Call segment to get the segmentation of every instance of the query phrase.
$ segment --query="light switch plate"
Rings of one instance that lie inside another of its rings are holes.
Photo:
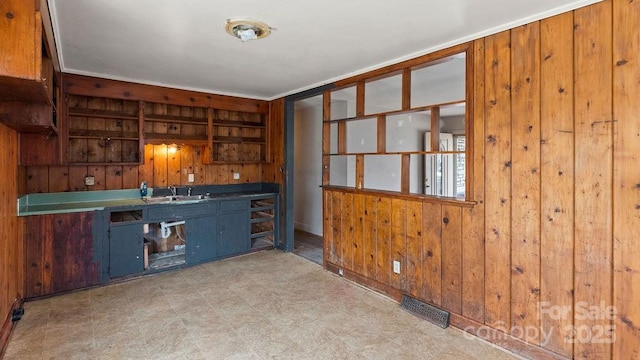
[[[194,182],[195,180],[194,174],[188,174],[188,182]]]
[[[235,180],[239,180],[240,178],[240,173],[233,173],[233,179]]]
[[[85,179],[85,185],[90,186],[95,185],[95,180],[94,176],[86,176]]]

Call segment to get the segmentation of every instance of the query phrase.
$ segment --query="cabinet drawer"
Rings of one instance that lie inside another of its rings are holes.
[[[181,205],[175,205],[152,207],[148,210],[148,220],[159,220],[180,219],[209,214],[215,214],[216,211],[215,204],[209,203],[199,203],[201,204]]]
[[[232,201],[222,201],[220,204],[220,211],[223,212],[246,210],[248,209],[248,201],[246,200],[234,200]]]

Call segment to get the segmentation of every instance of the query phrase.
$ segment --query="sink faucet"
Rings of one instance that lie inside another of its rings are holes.
[[[192,189],[190,186],[188,189],[188,194],[186,195],[191,196]]]
[[[176,196],[177,194],[177,189],[175,184],[173,185],[169,187],[167,187],[171,190],[172,196]]]

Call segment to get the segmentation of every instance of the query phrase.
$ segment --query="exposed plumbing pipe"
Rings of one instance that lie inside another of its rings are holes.
[[[185,221],[181,221],[171,222],[168,223],[164,221],[160,223],[161,231],[161,235],[163,239],[165,239],[169,237],[171,233],[171,231],[170,227],[181,225],[185,224]]]

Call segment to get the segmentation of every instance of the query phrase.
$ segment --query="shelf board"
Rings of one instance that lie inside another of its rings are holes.
[[[244,137],[232,137],[220,136],[216,136],[212,139],[214,143],[229,144],[241,144],[245,143],[250,144],[266,144],[265,140],[260,138]]]
[[[92,166],[99,165],[114,165],[129,166],[140,165],[141,163],[140,161],[132,162],[71,162],[70,160],[69,165]]]
[[[208,137],[205,135],[194,135],[172,134],[145,133],[145,143],[158,145],[161,144],[173,144],[198,145],[207,145],[208,141]]]
[[[138,114],[128,113],[116,111],[102,110],[96,109],[74,108],[69,108],[69,116],[83,117],[104,118],[124,119],[129,120],[138,120]]]
[[[225,165],[230,164],[240,164],[238,165],[245,164],[257,164],[266,163],[266,160],[218,160],[214,160],[210,163],[213,164]]]
[[[208,125],[208,119],[206,118],[187,117],[183,116],[172,115],[168,115],[144,114],[144,121],[151,122],[165,122],[178,124],[201,125]]]
[[[237,121],[221,120],[214,120],[213,125],[213,126],[224,127],[232,127],[255,128],[266,128],[265,124],[261,122],[260,123],[256,122],[241,122]]]
[[[103,139],[108,138],[112,140],[130,140],[135,141],[139,140],[138,132],[105,131],[107,130],[69,130],[69,139]]]
[[[268,231],[265,231],[257,233],[252,233],[251,236],[252,239],[257,238],[264,237],[269,235],[273,235],[274,233],[273,229]]]
[[[395,152],[381,152],[383,153],[373,152],[349,153],[348,152],[340,154],[341,153],[324,153],[323,156],[341,156],[370,155],[434,155],[439,154],[443,155],[452,154],[466,154],[466,151],[417,151]]]

